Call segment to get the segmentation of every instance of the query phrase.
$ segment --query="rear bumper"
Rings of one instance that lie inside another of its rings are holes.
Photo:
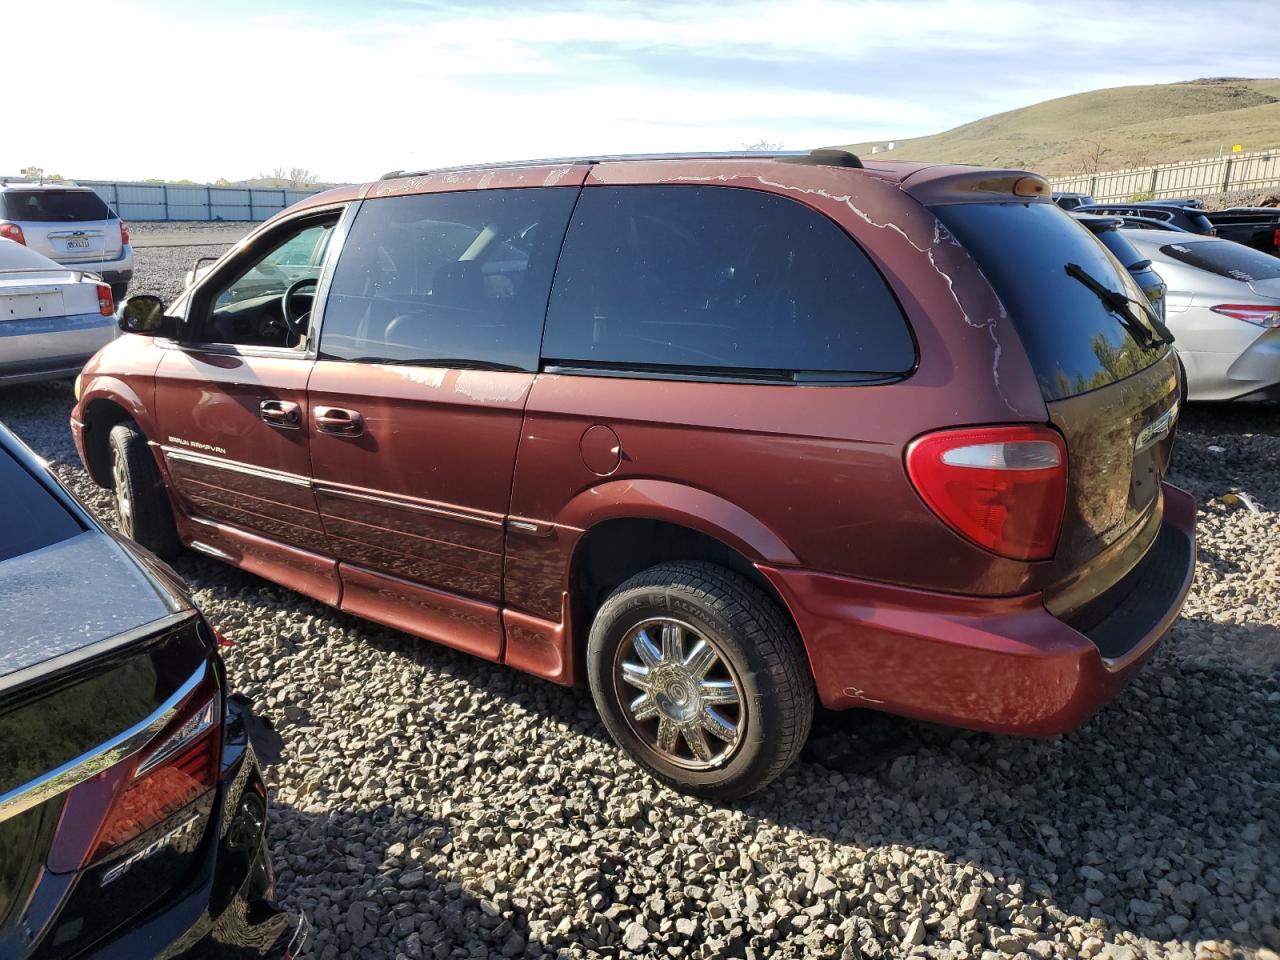
[[[123,281],[131,279],[134,271],[134,260],[131,244],[123,246],[118,257],[110,260],[62,260],[50,251],[39,251],[66,268],[99,275],[109,282]]]
[[[95,313],[3,321],[0,326],[0,385],[5,385],[51,379],[78,374],[86,361],[116,336],[117,328],[114,318]]]
[[[132,280],[133,274],[133,269],[121,269],[117,270],[109,269],[103,269],[95,272],[102,277],[103,281],[109,284],[115,285],[128,283]]]
[[[1105,611],[1094,605],[1090,622],[1073,626],[1047,612],[1039,595],[1004,598],[975,598],[931,593],[790,568],[759,567],[783,596],[806,645],[821,702],[830,709],[868,707],[939,723],[1000,733],[1054,735],[1077,727],[1114,696],[1152,652],[1176,620],[1191,585],[1195,560],[1195,501],[1189,494],[1165,483],[1162,530],[1137,568],[1105,595]]]
[[[147,914],[125,926],[114,938],[83,955],[86,960],[139,960],[162,957],[166,960],[287,960],[311,956],[311,929],[304,917],[281,910],[273,901],[274,883],[265,832],[266,807],[260,774],[241,710],[229,701],[225,728],[222,775],[218,801],[211,821],[215,834],[207,839],[204,857],[185,889],[175,890]]]

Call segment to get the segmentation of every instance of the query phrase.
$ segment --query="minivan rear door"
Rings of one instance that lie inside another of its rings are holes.
[[[963,202],[935,204],[931,209],[977,260],[1013,321],[1038,380],[1053,424],[1065,437],[1068,448],[1068,501],[1050,581],[1079,577],[1105,551],[1125,550],[1135,561],[1157,533],[1161,483],[1167,471],[1178,407],[1178,379],[1175,355],[1143,308],[1145,297],[1124,268],[1092,234],[1054,204],[1034,199],[1028,202]]]

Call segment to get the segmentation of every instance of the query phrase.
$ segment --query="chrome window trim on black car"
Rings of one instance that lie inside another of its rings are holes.
[[[136,724],[89,751],[36,778],[0,796],[0,823],[10,819],[88,780],[138,752],[155,738],[176,715],[180,704],[199,686],[208,673],[208,665],[203,665],[151,714]]]

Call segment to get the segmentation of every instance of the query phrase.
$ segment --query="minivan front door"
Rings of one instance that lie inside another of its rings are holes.
[[[173,487],[186,518],[184,534],[191,546],[230,558],[235,563],[330,603],[338,602],[338,580],[311,487],[306,385],[315,360],[307,348],[306,312],[316,287],[304,279],[318,280],[337,213],[282,225],[218,267],[191,295],[184,339],[168,348],[157,370],[155,404],[160,444]],[[293,327],[284,320],[282,300],[291,289]]]
[[[500,613],[505,524],[525,402],[536,372],[543,319],[554,266],[577,189],[559,186],[419,194],[366,200],[351,225],[323,310],[319,356],[308,385],[313,480],[325,532],[340,566],[344,609],[493,660],[502,656]]]

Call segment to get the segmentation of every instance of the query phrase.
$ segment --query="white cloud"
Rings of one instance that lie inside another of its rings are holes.
[[[375,0],[355,13],[305,9],[234,13],[215,5],[184,11],[142,0],[120,3],[107,23],[99,3],[60,3],[56,20],[33,4],[5,11],[6,34],[47,37],[46,42],[9,44],[0,173],[33,163],[68,175],[105,178],[249,176],[278,165],[304,165],[331,179],[370,179],[388,168],[577,153],[732,148],[766,137],[794,147],[932,132],[991,112],[1097,85],[1184,77],[1134,77],[1132,60],[1106,56],[1106,46],[1148,43],[1152,10],[1119,3],[1109,19],[1095,7],[994,0],[977,6],[956,0],[837,2],[833,0],[756,0],[739,4],[617,4],[572,8],[533,4],[493,7],[476,4],[380,7]],[[1190,4],[1161,6],[1162,45],[1181,35],[1193,50],[1211,14]],[[985,57],[1025,48],[1031,80],[1018,89],[978,73]],[[1097,62],[1072,64],[1054,56],[1059,37],[1100,35]],[[928,50],[946,53],[946,71],[968,53],[975,72],[965,77],[929,76]],[[848,83],[799,79],[808,61],[848,66]],[[1245,71],[1238,49],[1228,57],[1222,73]],[[737,72],[716,73],[720,63],[734,63]],[[675,69],[654,70],[655,56]],[[770,81],[787,66],[787,83]]]

